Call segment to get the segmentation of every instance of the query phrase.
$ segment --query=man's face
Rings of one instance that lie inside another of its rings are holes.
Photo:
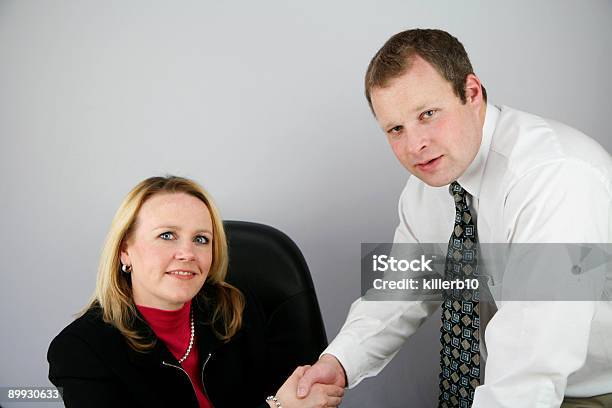
[[[390,81],[389,85],[383,88],[377,86],[371,90],[371,101],[378,123],[386,134],[392,149],[396,156],[407,170],[427,184],[436,187],[447,185],[462,175],[476,156],[481,142],[484,114],[482,97],[470,98],[469,81],[475,81],[479,91],[479,82],[473,74],[468,81],[468,94],[467,103],[463,104],[453,91],[452,85],[437,72],[434,67],[417,55],[410,69],[403,75]]]

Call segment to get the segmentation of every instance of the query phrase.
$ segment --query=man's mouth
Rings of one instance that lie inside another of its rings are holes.
[[[440,161],[440,160],[443,156],[444,155],[440,155],[440,156],[421,162],[416,165],[417,168],[424,171],[432,170]]]

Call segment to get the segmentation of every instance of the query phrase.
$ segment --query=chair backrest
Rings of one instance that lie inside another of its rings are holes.
[[[276,342],[279,349],[278,357],[291,356],[294,365],[312,364],[327,345],[326,334],[312,279],[306,262],[299,248],[287,235],[276,229],[266,225],[240,221],[225,221],[224,224],[228,238],[229,258],[228,282],[233,283],[240,287],[247,287],[258,300],[264,312],[271,342]]]

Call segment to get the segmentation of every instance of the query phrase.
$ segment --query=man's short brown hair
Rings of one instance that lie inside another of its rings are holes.
[[[375,87],[384,87],[388,85],[389,81],[402,75],[410,69],[415,56],[418,55],[434,67],[442,77],[446,79],[452,86],[455,94],[461,99],[462,103],[466,103],[465,88],[465,81],[467,76],[474,73],[470,60],[462,44],[455,37],[444,31],[436,29],[413,29],[394,34],[373,57],[368,67],[365,78],[365,94],[372,111],[371,90]],[[484,86],[482,86],[483,98],[486,102],[487,98]]]

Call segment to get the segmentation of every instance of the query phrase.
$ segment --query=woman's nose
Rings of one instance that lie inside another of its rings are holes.
[[[187,243],[182,243],[178,249],[175,255],[176,258],[183,261],[191,261],[195,259],[195,254],[193,248],[193,243],[191,242],[185,242]]]

